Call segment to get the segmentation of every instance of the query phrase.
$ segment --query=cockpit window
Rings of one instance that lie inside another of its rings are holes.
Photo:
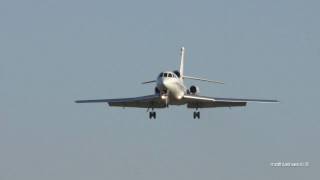
[[[159,77],[162,77],[163,75],[163,73],[161,73],[160,72]]]
[[[170,73],[168,73],[168,77],[172,77],[172,74]]]
[[[167,77],[167,72],[166,74],[165,72],[163,77]]]

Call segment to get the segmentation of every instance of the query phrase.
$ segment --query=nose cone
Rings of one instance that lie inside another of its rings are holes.
[[[170,84],[169,79],[167,78],[163,78],[162,81],[162,85],[166,88],[168,89]]]
[[[179,87],[179,85],[175,79],[169,78],[165,78],[163,79],[162,80],[162,87],[163,87],[168,90],[168,93],[171,98],[171,99],[178,100],[182,98],[184,94],[183,88],[182,90],[180,85]]]
[[[161,77],[160,76],[157,80],[157,86],[161,89],[167,89],[168,83],[168,82],[167,78]]]

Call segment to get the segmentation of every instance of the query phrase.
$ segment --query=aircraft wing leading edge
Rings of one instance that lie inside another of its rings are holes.
[[[251,102],[270,103],[276,103],[280,101],[275,100],[255,99],[248,99],[228,98],[223,98],[209,97],[193,95],[185,95],[183,98],[186,103],[188,108],[206,108],[225,107],[244,106],[248,105],[247,104],[247,102]]]
[[[146,108],[165,108],[166,106],[165,102],[162,101],[160,97],[160,95],[155,95],[157,94],[153,95],[143,96],[130,98],[110,99],[103,99],[83,100],[74,101],[77,103],[108,103],[110,107],[111,106],[126,107]]]

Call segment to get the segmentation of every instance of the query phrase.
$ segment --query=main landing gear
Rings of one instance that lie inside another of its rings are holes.
[[[156,119],[156,112],[155,111],[151,111],[150,113],[149,111],[149,119],[153,119],[152,118]]]
[[[193,112],[193,118],[196,119],[200,119],[200,111],[197,110]],[[149,119],[156,119],[156,113],[157,112],[153,111],[153,108],[152,111],[149,112]]]
[[[156,119],[156,113],[153,108],[152,109],[149,113],[149,119],[153,119],[151,118]],[[147,110],[148,113],[149,109],[149,107]]]
[[[196,111],[194,112],[193,113],[193,118],[196,119],[196,118],[200,119],[200,111]]]

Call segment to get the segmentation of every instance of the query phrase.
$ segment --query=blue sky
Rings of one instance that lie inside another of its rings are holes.
[[[267,179],[317,179],[320,159],[318,102],[320,98],[319,72],[320,42],[319,1],[255,1],[251,0],[239,1],[82,1],[56,1],[12,1],[2,0],[0,4],[0,83],[0,180],[85,179]],[[201,111],[201,120],[192,120],[192,111],[181,106],[157,111],[157,121],[149,121],[145,109],[132,109],[110,108],[102,104],[79,105],[74,103],[75,99],[131,97],[153,93],[153,85],[141,85],[141,81],[154,80],[160,71],[177,69],[179,65],[179,50],[182,45],[186,48],[185,74],[225,81],[226,85],[214,85],[201,82],[187,81],[187,85],[197,84],[200,88],[201,94],[211,96],[249,98],[275,98],[281,100],[281,104],[249,104],[246,108],[206,109]],[[271,167],[270,162],[309,162],[311,166],[295,168]]]

